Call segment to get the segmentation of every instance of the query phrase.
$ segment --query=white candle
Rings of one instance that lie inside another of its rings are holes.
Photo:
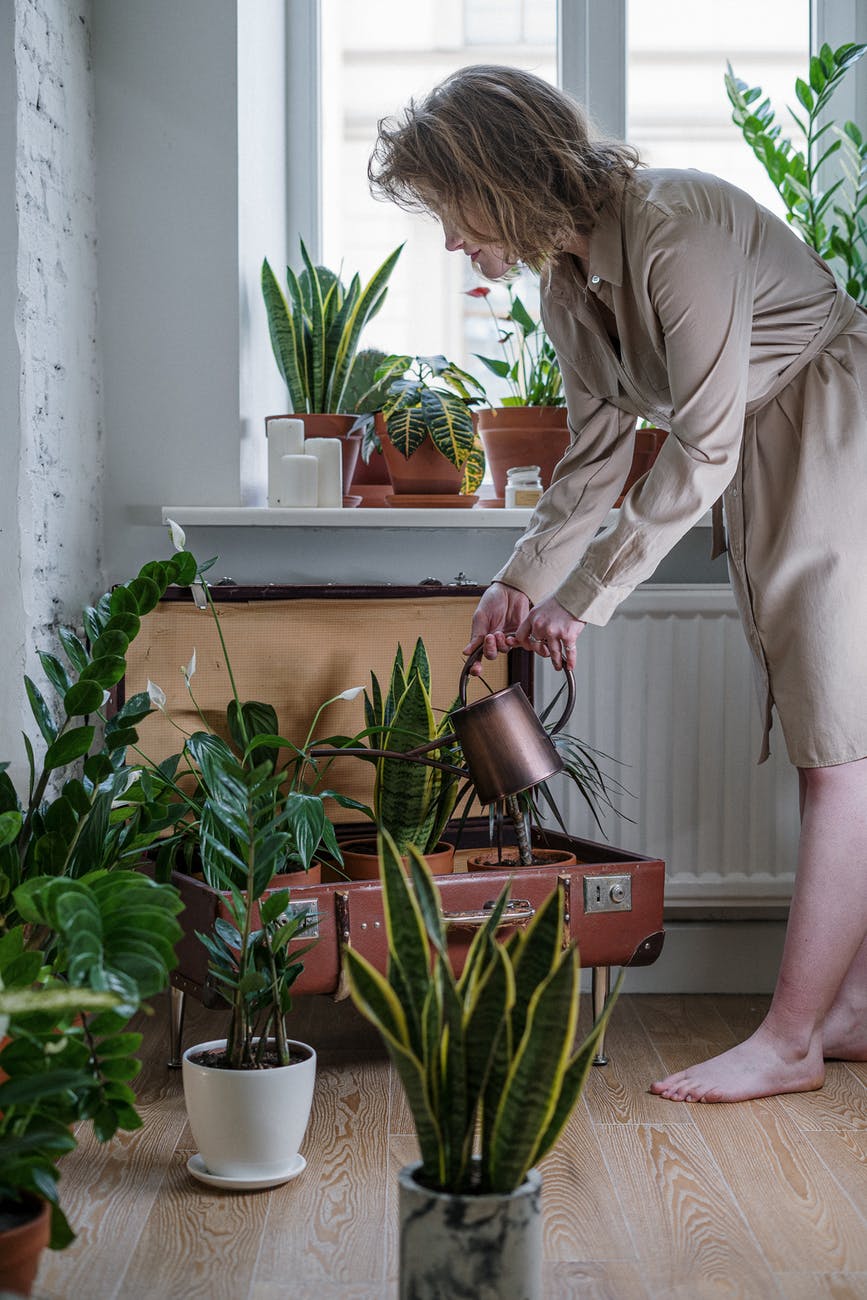
[[[318,507],[341,507],[343,494],[342,481],[342,452],[340,439],[335,437],[309,438],[304,442],[304,450],[308,454],[316,457],[319,465],[317,503]]]
[[[314,508],[317,504],[317,488],[319,464],[315,456],[287,454],[281,456],[275,486],[269,489],[269,506],[279,508]]]
[[[282,482],[281,457],[287,455],[304,455],[304,425],[302,420],[280,417],[267,417],[266,422],[266,434],[268,442],[268,505],[273,508],[278,505],[279,486]]]

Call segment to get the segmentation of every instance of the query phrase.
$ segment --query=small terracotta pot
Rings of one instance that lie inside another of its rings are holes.
[[[464,474],[463,467],[456,467],[440,452],[428,437],[409,458],[404,457],[392,442],[387,432],[383,430],[380,436],[386,464],[394,494],[432,495],[458,494]]]
[[[632,464],[621,494],[615,503],[615,507],[619,507],[630,489],[652,467],[667,436],[667,431],[653,428],[636,430]]]
[[[495,848],[468,855],[467,864],[469,870],[490,871],[511,871],[529,869],[536,867],[568,867],[576,865],[577,857],[567,850],[533,848],[535,861],[527,866],[520,863],[517,847],[504,848],[501,859]]]
[[[340,845],[344,864],[343,868],[344,874],[353,880],[379,880],[379,859],[375,842],[359,840],[345,842]],[[434,876],[452,874],[454,870],[454,845],[441,840],[430,853],[423,855]],[[403,858],[404,869],[408,869],[407,859]]]
[[[548,488],[555,467],[570,445],[565,407],[505,407],[479,410],[476,415],[476,424],[493,479],[496,498],[504,497],[507,471],[512,467],[526,465],[540,465],[542,488]]]
[[[27,1194],[22,1200],[22,1208],[33,1215],[19,1226],[0,1231],[0,1291],[22,1296],[30,1296],[38,1270],[41,1251],[47,1247],[50,1238],[51,1216],[49,1203]]]

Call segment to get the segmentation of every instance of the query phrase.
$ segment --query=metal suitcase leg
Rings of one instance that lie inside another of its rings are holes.
[[[167,1063],[168,1069],[181,1069],[182,1062],[181,1058],[183,1049],[182,1044],[186,998],[186,993],[179,989],[172,987],[170,991],[169,1022],[169,1057]]]
[[[610,991],[610,966],[597,966],[592,969],[592,980],[591,991],[594,1025],[601,1015]],[[597,1043],[597,1050],[592,1062],[593,1066],[604,1066],[609,1063],[609,1059],[605,1052],[605,1030]]]

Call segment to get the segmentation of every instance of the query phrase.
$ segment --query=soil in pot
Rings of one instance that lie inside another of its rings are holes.
[[[0,1292],[29,1297],[37,1274],[42,1250],[46,1248],[50,1239],[51,1213],[49,1203],[28,1195],[19,1202],[0,1202]]]
[[[221,1047],[204,1049],[197,1053],[190,1053],[189,1058],[193,1064],[221,1070],[228,1069],[226,1049]],[[276,1052],[273,1048],[265,1048],[261,1061],[249,1068],[254,1070],[281,1068],[281,1063]],[[290,1052],[290,1058],[288,1064],[294,1065],[310,1059],[311,1051],[305,1052]]]
[[[468,871],[513,871],[530,867],[568,867],[576,865],[577,859],[575,855],[567,850],[533,848],[533,862],[529,864],[521,864],[518,848],[504,848],[501,855],[495,848],[469,854],[467,861]]]
[[[351,880],[379,880],[379,860],[375,841],[358,840],[341,843],[341,851],[344,861],[343,874]],[[452,874],[454,870],[454,845],[441,840],[436,846],[434,850],[424,855],[433,875],[445,875]],[[408,870],[407,858],[402,858],[404,869]],[[333,878],[341,879],[338,869]]]

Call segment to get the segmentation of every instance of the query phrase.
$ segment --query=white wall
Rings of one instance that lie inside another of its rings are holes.
[[[107,459],[106,502],[106,567],[111,579],[124,580],[145,560],[168,553],[160,523],[159,506],[180,496],[193,503],[239,503],[240,418],[239,405],[238,180],[238,56],[235,0],[148,0],[148,4],[93,0],[100,301]],[[280,101],[272,109],[282,116]]]
[[[20,678],[23,667],[39,678],[36,648],[55,649],[52,632],[58,622],[73,620],[101,581],[102,443],[97,317],[93,111],[90,74],[89,2],[71,6],[62,0],[6,0],[0,5],[3,67],[0,79],[0,161],[3,201],[0,213],[0,283],[5,307],[0,328],[0,369],[4,456],[0,495],[3,529],[0,539],[0,587],[3,615],[0,626],[4,671],[0,756],[19,754],[22,712]]]

